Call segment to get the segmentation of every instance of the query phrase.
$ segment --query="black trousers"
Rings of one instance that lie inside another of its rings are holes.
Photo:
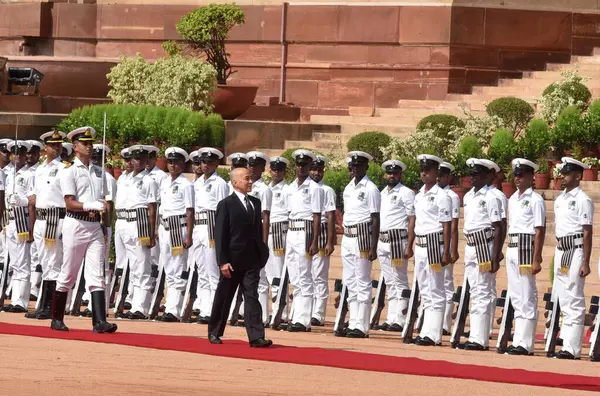
[[[265,332],[262,320],[262,308],[258,298],[258,286],[260,278],[260,268],[252,268],[244,270],[233,270],[231,278],[224,278],[222,274],[216,290],[209,323],[208,324],[208,333],[220,337],[224,334],[224,332],[232,302],[238,285],[244,299],[244,321],[249,341],[253,341],[265,337]]]

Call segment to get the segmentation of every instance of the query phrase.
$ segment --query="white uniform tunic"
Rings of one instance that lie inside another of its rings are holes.
[[[147,174],[155,181],[160,191],[160,187],[162,184],[163,180],[170,176],[168,174],[156,166]],[[152,265],[158,267],[159,263],[160,251],[160,243],[157,243],[151,250],[151,255]],[[160,198],[160,192],[157,198],[158,200],[157,202],[160,206]]]
[[[492,291],[494,274],[490,272],[481,272],[480,270],[475,246],[466,245],[464,253],[465,267],[465,278],[469,281],[471,299],[470,318],[471,327],[469,341],[487,347],[489,342],[490,310],[494,297]],[[498,198],[486,186],[477,191],[473,188],[464,196],[464,234],[468,235],[478,231],[485,230],[493,228],[493,223],[501,222],[501,204]],[[491,259],[493,251],[493,239],[485,243]]]
[[[273,278],[280,278],[282,273],[285,257],[284,252],[274,252],[272,228],[274,223],[284,223],[287,228],[288,216],[288,212],[287,185],[283,179],[280,183],[270,186],[272,198],[270,217],[270,230],[268,240],[268,245],[270,252],[269,258],[265,267],[266,278],[271,286],[271,295],[273,299],[278,295],[279,286],[273,284]],[[274,305],[272,305],[272,311],[276,310]],[[285,242],[285,233],[283,237]]]
[[[584,331],[585,309],[586,308],[584,290],[585,278],[579,276],[579,272],[584,262],[584,254],[583,247],[578,247],[573,252],[569,268],[566,274],[561,271],[561,262],[565,252],[556,248],[555,250],[553,294],[553,299],[558,299],[562,315],[561,337],[563,341],[563,349],[571,353],[578,359],[581,354],[581,347]],[[556,199],[554,205],[556,238],[561,238],[571,235],[583,235],[583,225],[593,225],[594,205],[590,197],[578,187],[568,192],[564,190]],[[583,237],[578,237],[575,241],[575,245],[583,245]]]
[[[39,247],[37,243],[35,243],[35,234],[34,237],[34,242],[30,244],[30,257],[31,279],[31,289],[30,294],[31,294],[37,297],[41,281],[43,268],[40,264],[40,256]],[[36,164],[29,166],[28,164],[27,168],[34,176],[34,180],[35,178],[36,172],[40,164],[36,162]],[[34,225],[34,234],[35,232],[35,223]]]
[[[315,182],[308,177],[300,185],[297,178],[287,188],[288,193],[289,225],[286,241],[285,258],[289,273],[289,279],[294,291],[292,323],[301,323],[309,329],[312,315],[314,289],[311,269],[312,265],[312,256],[307,255],[306,228],[310,226],[304,221],[312,221],[314,214],[321,214],[323,207],[323,189]]]
[[[450,264],[443,268],[444,276],[444,284],[446,300],[446,305],[443,325],[443,329],[447,331],[451,330],[452,315],[454,308],[454,303],[453,298],[455,289],[453,276],[454,264]],[[448,185],[444,189],[450,198],[451,198],[452,208],[451,214],[452,220],[459,219],[460,215],[460,198]],[[451,244],[452,246],[452,239]]]
[[[173,256],[171,250],[170,233],[161,222],[159,229],[159,240],[166,280],[168,287],[165,309],[165,313],[169,313],[180,319],[183,300],[183,292],[186,287],[186,280],[181,277],[182,273],[187,269],[187,263],[188,249],[184,249],[182,255],[178,256]],[[185,216],[188,209],[194,209],[194,185],[182,174],[174,180],[169,176],[163,180],[160,186],[160,216],[165,219],[171,216]],[[185,240],[187,235],[186,219],[182,217],[181,222],[181,229],[182,239]]]
[[[358,237],[343,236],[342,243],[343,282],[346,286],[348,291],[348,303],[350,312],[349,329],[357,329],[367,334],[369,329],[372,300],[372,262],[367,258],[362,258],[358,242]],[[379,213],[381,204],[381,195],[375,184],[365,175],[357,184],[354,179],[345,187],[343,195],[344,205],[344,227],[370,222],[372,214]]]
[[[378,256],[385,283],[387,287],[388,310],[386,322],[389,326],[394,324],[404,326],[406,319],[405,311],[408,305],[408,299],[402,297],[402,290],[410,289],[407,272],[408,259],[404,259],[401,264],[392,264],[391,242],[384,242],[380,239],[378,246]],[[404,230],[408,232],[409,218],[416,215],[414,206],[415,194],[411,189],[399,183],[392,188],[386,187],[381,191],[381,232],[392,230]],[[401,245],[401,250],[406,250],[408,239],[403,239]]]
[[[519,268],[518,247],[508,247],[506,253],[506,261],[508,284],[508,292],[514,309],[515,327],[513,341],[515,347],[521,346],[531,353],[533,349],[535,340],[535,331],[538,315],[538,299],[535,275],[520,274]],[[530,188],[519,196],[518,190],[510,197],[508,207],[508,229],[509,239],[511,234],[524,234],[535,235],[535,228],[545,226],[545,203],[541,196]]]
[[[205,317],[209,317],[211,313],[214,297],[220,275],[219,267],[216,260],[216,252],[214,246],[209,240],[208,225],[204,224],[200,225],[196,223],[193,233],[193,240],[194,244],[193,249],[198,270],[200,306],[200,316]],[[194,182],[195,194],[195,214],[196,218],[207,218],[207,211],[216,212],[217,205],[220,201],[228,196],[229,190],[226,182],[215,172],[207,178],[205,174]]]
[[[415,273],[418,281],[424,315],[424,321],[420,334],[422,338],[427,337],[437,344],[441,343],[445,305],[444,271],[436,272],[431,269],[426,247],[415,246]],[[423,236],[443,232],[443,223],[450,222],[452,218],[452,201],[446,192],[436,184],[429,191],[425,191],[424,185],[415,198],[415,236]],[[441,254],[444,255],[444,247],[440,245]]]
[[[492,193],[499,199],[500,203],[500,216],[502,220],[506,221],[508,208],[508,200],[506,196],[502,191],[498,189],[492,184],[488,186],[488,190]],[[496,279],[495,275],[492,282],[492,288],[493,300],[492,305],[490,309],[492,313],[490,316],[490,336],[492,335],[493,327],[493,323],[495,318],[493,313],[495,312],[496,302],[497,298]]]
[[[37,168],[35,172],[35,179],[32,192],[36,200],[36,209],[65,208],[65,203],[60,184],[60,178],[59,174],[65,169],[65,164],[61,162],[60,156],[52,161],[44,163]],[[37,248],[40,263],[42,267],[42,279],[52,281],[56,280],[60,272],[63,260],[63,240],[62,235],[63,219],[59,219],[56,234],[56,239],[54,243],[47,244],[45,240],[46,224],[46,220],[37,217],[34,227],[34,242]]]
[[[79,220],[66,216],[63,225],[63,235],[70,236],[63,239],[63,265],[57,280],[57,292],[67,292],[74,286],[81,265],[85,259],[84,273],[87,290],[91,292],[105,290],[105,267],[104,269],[105,243],[104,234],[99,219],[100,215],[96,214],[93,220],[97,221]],[[108,189],[106,180],[103,184],[103,173],[101,168],[90,163],[87,167],[76,157],[72,165],[60,173],[60,185],[63,196],[73,196],[76,201],[83,203],[89,203],[108,198]],[[76,213],[86,215],[85,211]]]
[[[148,246],[144,246],[139,239],[137,216],[135,221],[126,222],[124,244],[127,256],[131,269],[131,283],[133,287],[128,296],[133,296],[131,301],[132,305],[131,312],[138,311],[147,316],[150,306],[152,281],[151,276],[151,250]],[[126,181],[122,184],[127,187],[127,198],[125,202],[126,208],[129,212],[129,216],[133,216],[133,212],[137,209],[142,208],[148,208],[148,204],[156,204],[158,195],[158,186],[155,182],[144,169],[136,175],[132,172],[128,173]],[[119,190],[117,190],[117,195],[120,195]],[[121,176],[119,180],[126,176]]]
[[[329,289],[328,284],[330,261],[330,256],[319,253],[313,257],[312,266],[312,274],[314,289],[313,310],[312,317],[316,319],[321,323],[324,323],[327,303],[329,296]],[[321,233],[328,229],[328,214],[336,211],[336,195],[334,190],[321,182],[319,185],[323,190],[323,211],[321,214]],[[319,238],[329,238],[329,235],[324,235]],[[335,224],[334,231],[335,233]]]

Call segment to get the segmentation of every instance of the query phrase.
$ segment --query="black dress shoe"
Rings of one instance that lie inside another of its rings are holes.
[[[271,346],[273,344],[271,340],[267,340],[263,338],[260,338],[256,340],[250,342],[250,347],[257,348],[263,348]]]
[[[434,346],[436,345],[434,341],[428,337],[423,337],[416,341],[416,344],[422,346]]]
[[[117,331],[118,327],[116,324],[111,323],[104,321],[102,321],[93,326],[93,332],[96,333],[113,333]]]
[[[35,310],[37,311],[30,312],[25,314],[24,317],[30,319],[36,319],[38,314],[42,311],[40,310]]]
[[[450,336],[451,334],[452,333],[444,329],[442,334],[444,335],[442,336]]]
[[[513,348],[507,350],[507,353],[511,355],[520,355],[525,356],[529,355],[529,353],[525,348],[521,346],[515,347],[513,345]]]
[[[139,311],[133,312],[135,313],[128,312],[128,319],[133,320],[145,320],[149,318],[141,312]]]
[[[67,331],[69,330],[67,326],[65,325],[63,321],[60,321],[56,319],[52,319],[51,324],[51,329],[59,331]]]
[[[287,332],[291,331],[292,326],[293,328],[293,323],[289,322],[286,327],[286,331],[289,331]]]
[[[354,329],[347,332],[346,337],[349,338],[368,338],[368,335],[358,329]]]
[[[484,351],[486,348],[482,345],[478,343],[474,342],[467,341],[465,344],[464,348],[465,350],[476,351]]]
[[[43,309],[39,311],[36,316],[36,319],[41,320],[47,320],[52,318],[52,315],[50,309]]]
[[[173,314],[169,313],[165,313],[161,318],[160,320],[164,322],[178,322],[179,320]]]
[[[8,305],[2,308],[2,311],[7,312],[11,312],[11,311],[13,307],[13,305],[12,304],[8,304]]]
[[[315,318],[311,318],[311,326],[324,326],[324,323],[320,322],[319,320]]]
[[[385,322],[381,325],[376,326],[376,330],[389,331],[390,325],[387,323]]]
[[[131,303],[127,302],[125,302],[124,305],[124,309],[126,310],[130,310],[132,307]]]
[[[208,324],[210,320],[210,317],[206,316],[198,316],[197,323],[200,324]]]
[[[30,302],[34,302],[37,301],[37,296],[36,296],[32,294],[30,294],[29,299]]]
[[[346,337],[347,335],[347,329],[343,328],[345,329],[339,329],[334,331],[334,336],[339,337]]]
[[[289,330],[291,332],[309,332],[312,330],[309,328],[300,323],[294,323]]]
[[[403,327],[399,324],[395,323],[391,325],[390,324],[388,331],[393,332],[401,332],[403,331]]]
[[[115,318],[124,319],[130,319],[131,317],[131,313],[129,312],[123,313],[125,312],[119,312],[115,314]]]
[[[27,313],[28,311],[27,309],[19,305],[12,305],[11,309],[8,311],[6,312],[15,313]]]
[[[556,354],[556,358],[560,359],[571,360],[575,360],[575,359],[574,355],[569,352],[565,350],[562,350]]]
[[[212,334],[209,334],[208,337],[210,343],[213,344],[223,344],[222,340],[219,337]]]
[[[193,309],[192,311],[192,315],[198,316],[200,314],[200,310],[198,309]]]
[[[93,312],[88,308],[86,308],[81,314],[81,316],[86,317],[93,317]]]

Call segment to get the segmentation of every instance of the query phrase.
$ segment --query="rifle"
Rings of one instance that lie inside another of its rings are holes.
[[[278,330],[283,321],[282,317],[287,305],[287,300],[289,280],[288,268],[285,262],[282,269],[281,278],[274,278],[272,282],[272,286],[279,286],[277,295],[274,303],[276,310],[270,324],[272,329]]]
[[[591,298],[590,313],[595,315],[593,325],[594,329],[591,336],[590,341],[591,341],[590,350],[589,354],[591,361],[600,361],[600,344],[599,340],[600,336],[600,332],[599,330],[600,324],[598,323],[599,317],[598,315],[600,298],[597,296],[592,296]]]
[[[150,309],[149,314],[149,319],[152,320],[156,318],[158,314],[164,295],[165,279],[165,275],[164,266],[161,265],[157,272],[155,277],[157,280],[154,290]],[[154,275],[154,268],[153,270],[153,275]]]
[[[8,275],[10,263],[10,257],[7,252],[5,256],[5,263],[0,263],[0,267],[2,271],[0,278],[0,309],[4,308],[4,303],[7,296],[8,280]]]
[[[117,318],[123,317],[124,306],[126,298],[129,293],[128,286],[129,288],[130,268],[129,261],[127,261],[124,268],[122,270],[122,274],[124,274],[120,277],[119,288],[115,300],[114,316]]]
[[[406,322],[402,333],[403,343],[408,344],[413,342],[413,336],[414,328],[417,317],[419,310],[419,287],[416,272],[413,276],[413,283],[412,290],[406,289],[402,290],[402,297],[405,298],[409,297],[408,313],[406,317]]]
[[[339,279],[335,281],[334,290],[340,293],[339,296],[340,300],[336,312],[336,318],[334,324],[334,335],[340,337],[345,337],[346,333],[346,328],[345,323],[346,317],[348,310],[348,291],[346,285],[342,283]]]
[[[546,301],[546,309],[551,310],[551,314],[549,332],[547,339],[546,338],[545,350],[547,357],[555,357],[556,346],[558,335],[560,328],[560,306],[559,302],[558,295],[555,295],[554,302],[552,298],[552,294],[546,292],[544,296],[544,301]]]
[[[379,325],[381,314],[385,306],[386,298],[385,300],[386,292],[386,286],[383,271],[381,271],[379,281],[373,280],[372,285],[376,290],[375,301],[377,302],[377,306],[372,308],[371,313],[370,329],[377,329]]]
[[[73,294],[69,308],[69,311],[72,316],[80,316],[81,314],[80,310],[82,298],[85,291],[85,282],[84,269],[86,264],[84,260],[81,266],[78,274],[76,282],[73,289]]]
[[[460,343],[460,339],[464,332],[470,301],[470,286],[467,278],[465,275],[462,287],[458,286],[456,294],[460,296],[457,317],[454,324],[450,341],[451,343],[451,347],[456,349]]]
[[[514,309],[511,303],[510,299],[510,295],[504,289],[501,295],[502,297],[497,300],[497,306],[503,305],[504,307],[501,326],[500,325],[497,343],[497,352],[502,354],[506,352],[508,345],[509,338],[510,340],[514,317]]]
[[[234,303],[231,308],[230,313],[230,325],[233,326],[240,326],[238,318],[239,318],[239,313],[241,305],[243,300],[243,296],[241,292],[240,291],[240,287],[238,286],[235,293],[233,300],[234,300]]]
[[[198,276],[197,267],[194,260],[194,264],[190,266],[187,272],[187,277],[188,281],[186,285],[186,289],[184,297],[182,313],[181,318],[181,322],[190,322],[192,314],[193,308],[194,303],[197,297]]]

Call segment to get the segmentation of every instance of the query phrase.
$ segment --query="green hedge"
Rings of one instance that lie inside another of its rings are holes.
[[[115,154],[122,148],[135,143],[150,144],[157,144],[163,146],[177,146],[189,151],[192,147],[224,147],[225,131],[224,123],[220,116],[216,114],[206,116],[202,113],[180,108],[166,108],[162,107],[115,104],[84,106],[76,109],[58,125],[59,129],[66,132],[82,126],[90,126],[96,129],[98,138],[102,139],[103,123],[103,115],[106,111],[107,124],[106,135],[107,142]]]
[[[504,125],[517,135],[526,127],[533,117],[535,112],[533,108],[529,103],[522,99],[514,97],[503,97],[494,100],[487,105],[486,110],[488,115],[493,116],[498,116],[504,121]]]
[[[381,147],[385,147],[389,145],[391,140],[390,136],[384,133],[375,131],[361,133],[350,138],[350,139],[347,143],[347,147],[348,151],[363,151],[373,156],[373,161],[379,164],[385,161],[385,160],[381,151]]]
[[[573,98],[576,102],[580,101],[584,103],[588,103],[591,98],[592,94],[587,86],[579,82],[569,82],[561,86],[556,83],[553,83],[546,87],[543,92],[543,96],[549,95],[557,89],[557,88],[562,87],[563,93]]]

